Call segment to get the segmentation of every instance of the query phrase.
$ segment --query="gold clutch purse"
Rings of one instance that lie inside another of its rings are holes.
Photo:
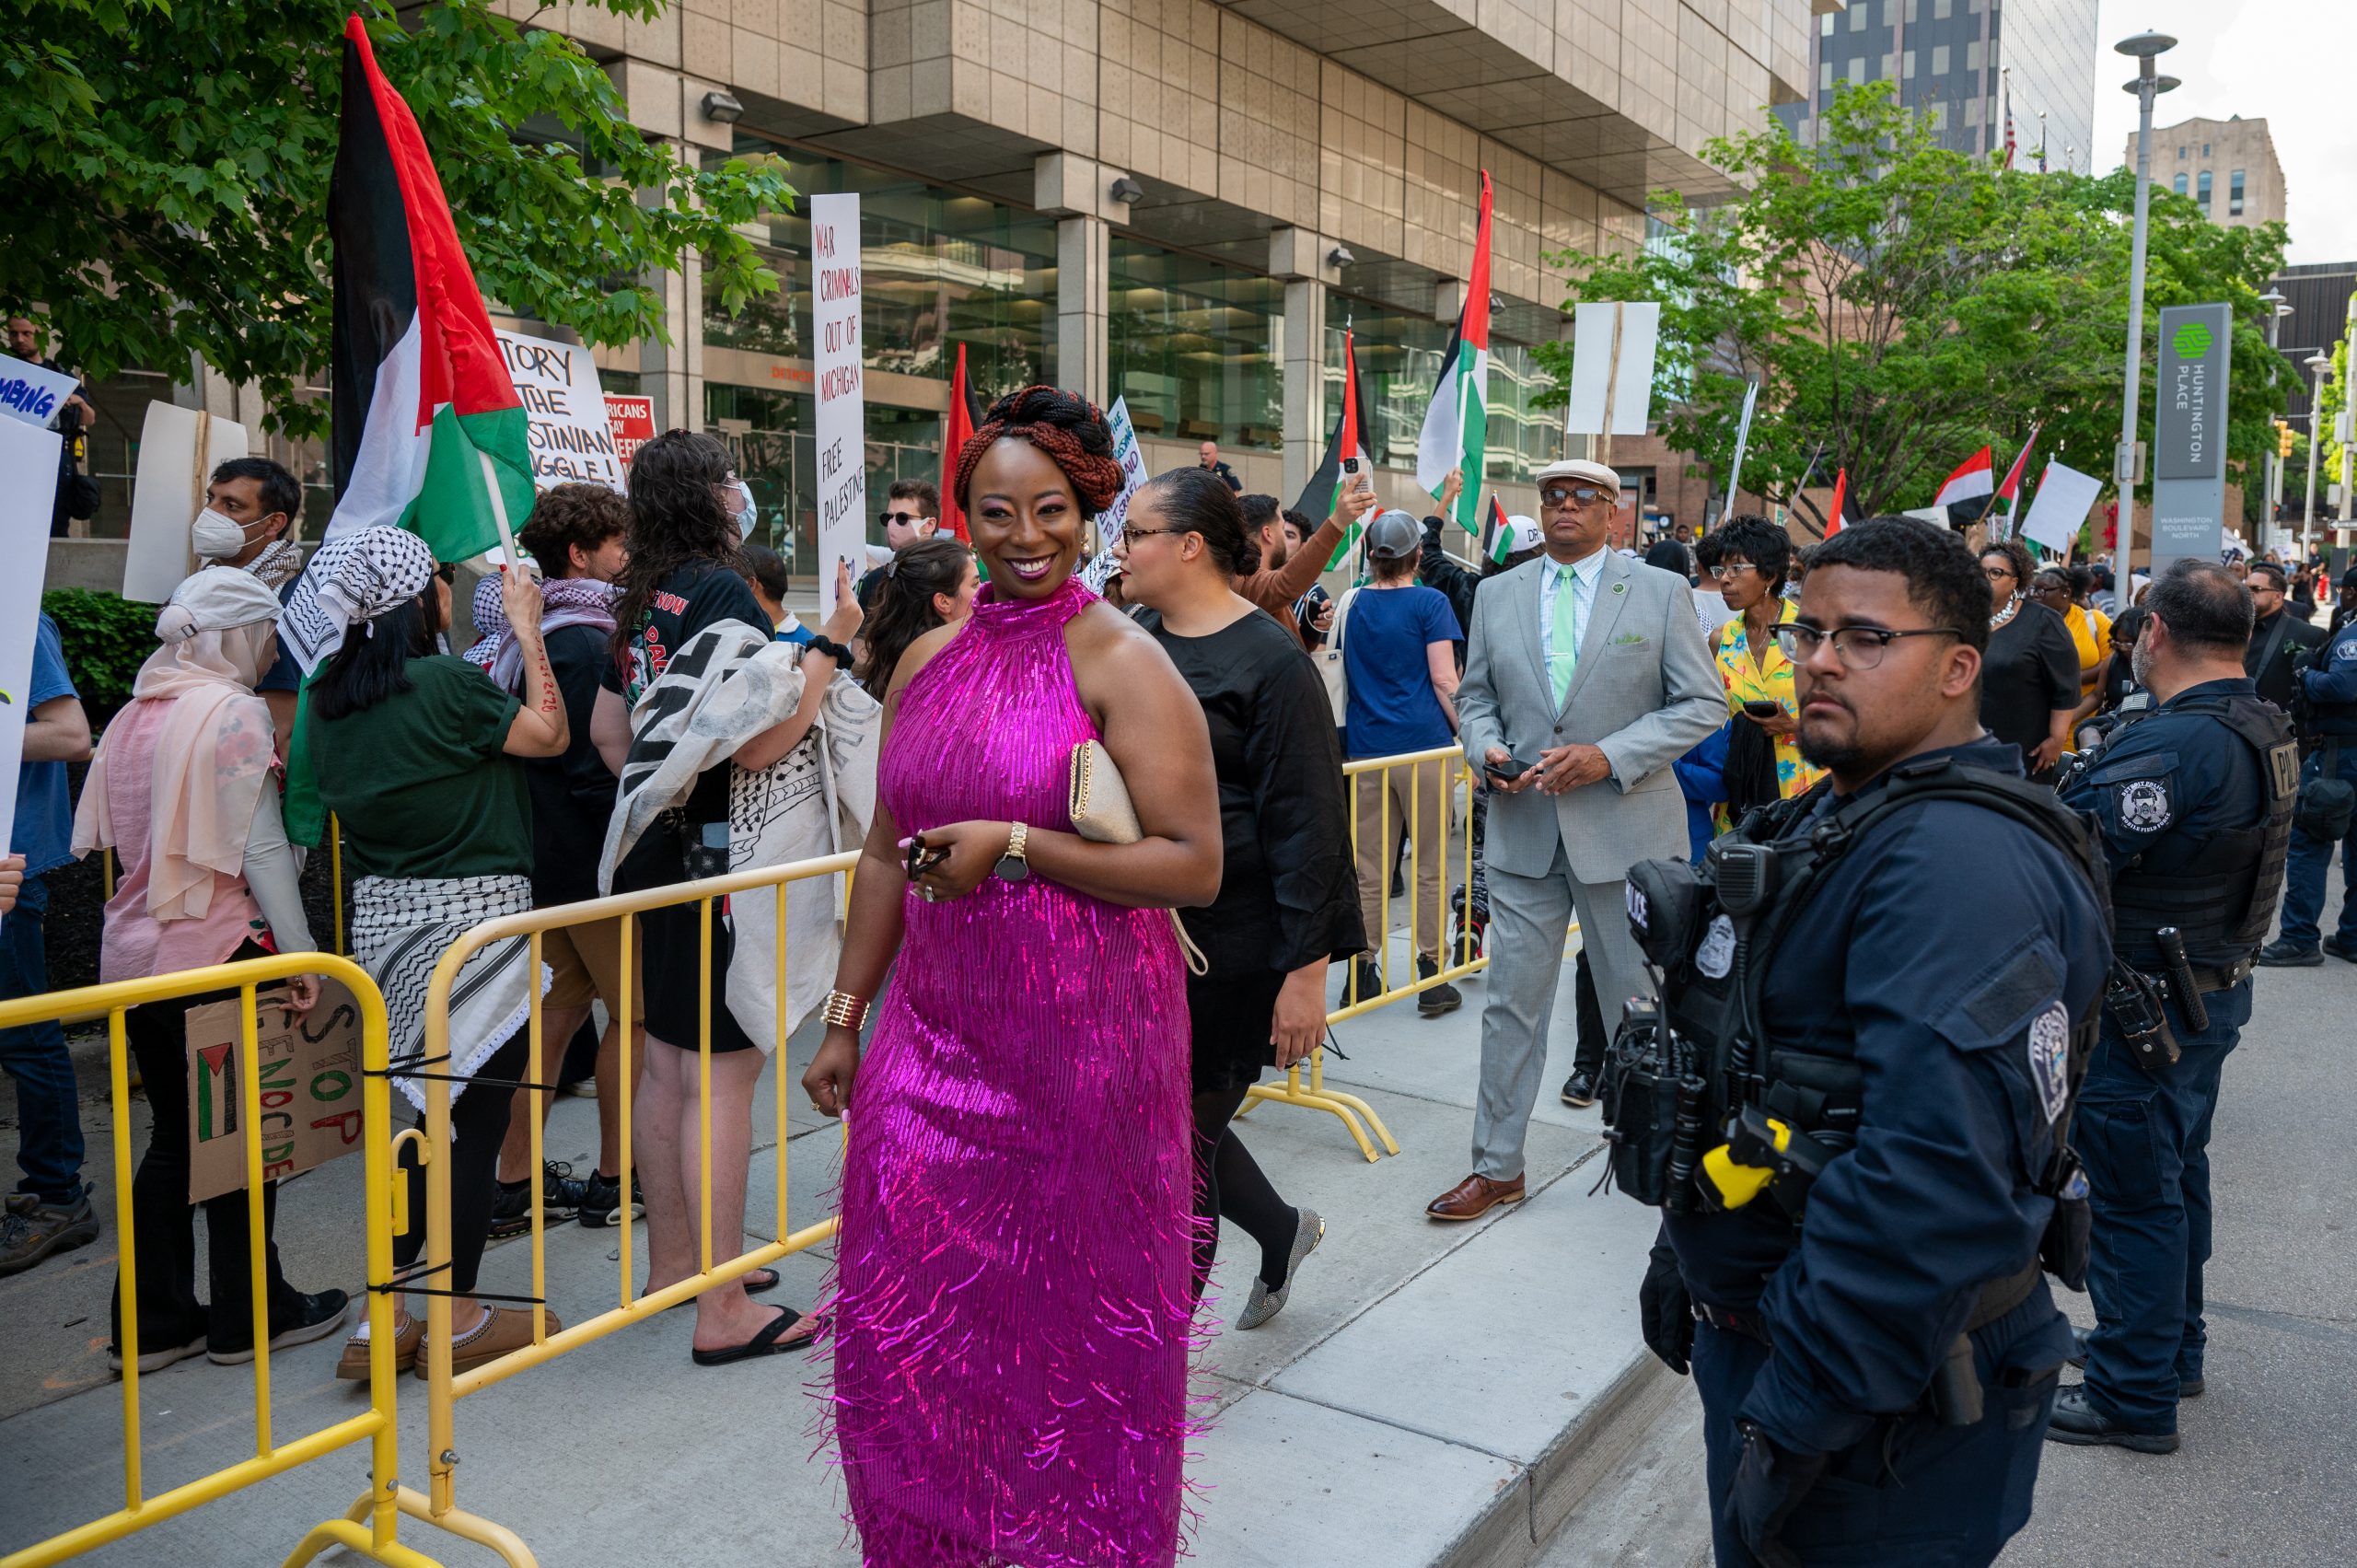
[[[1124,780],[1103,744],[1091,738],[1074,747],[1070,754],[1068,807],[1074,831],[1086,841],[1109,843],[1132,843],[1144,837]],[[1176,909],[1168,912],[1190,973],[1200,976],[1208,972],[1208,961],[1193,942]]]

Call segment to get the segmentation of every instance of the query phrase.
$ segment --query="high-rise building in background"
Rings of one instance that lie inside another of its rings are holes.
[[[1901,105],[1926,114],[1945,146],[1982,156],[2003,149],[2008,110],[2014,128],[2015,167],[2045,168],[2086,171],[2090,164],[2098,58],[2097,0],[1820,0],[1807,67],[1812,91],[1806,102],[1780,108],[1777,113],[1802,141],[1813,140],[1817,120],[1841,84],[1896,82]]]
[[[2193,119],[2167,127],[2155,127],[2153,134],[2151,176],[2155,184],[2193,199],[2211,221],[2226,226],[2251,227],[2266,222],[2286,220],[2288,192],[2266,118],[2246,119],[2238,115],[2223,120]],[[2132,168],[2137,150],[2132,132],[2126,143],[2126,162]]]

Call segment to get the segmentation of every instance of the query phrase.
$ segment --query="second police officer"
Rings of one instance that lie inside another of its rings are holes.
[[[2073,1141],[2090,1184],[2094,1223],[2088,1284],[2098,1324],[2084,1344],[2085,1381],[2061,1393],[2048,1437],[2165,1454],[2178,1447],[2177,1403],[2203,1390],[2202,1269],[2211,1253],[2212,1222],[2208,1144],[2224,1062],[2252,1012],[2252,964],[2275,914],[2292,829],[2300,763],[2291,725],[2282,711],[2259,699],[2243,663],[2255,616],[2251,592],[2216,562],[2182,560],[2159,576],[2144,602],[2149,612],[2131,653],[2136,679],[2154,700],[2148,715],[2121,726],[2061,784],[2065,805],[2095,815],[2111,868],[2118,967],[2078,1106]]]
[[[2070,1172],[2063,1154],[2073,1083],[2110,959],[2095,851],[2079,821],[2024,780],[2019,749],[1990,739],[1979,722],[1978,688],[1991,606],[1987,583],[1956,537],[1914,519],[1884,518],[1848,528],[1817,548],[1794,621],[1780,630],[1794,668],[1802,751],[1831,777],[1800,799],[1767,807],[1714,847],[1699,881],[1681,863],[1646,862],[1631,870],[1630,915],[1649,960],[1663,969],[1664,1029],[1633,1018],[1616,1040],[1608,1074],[1615,1177],[1666,1216],[1640,1300],[1647,1342],[1675,1371],[1691,1365],[1702,1400],[1715,1558],[1722,1568],[1872,1561],[1934,1546],[1943,1564],[1988,1564],[2028,1518],[2044,1428],[2072,1339],[2039,1271]]]

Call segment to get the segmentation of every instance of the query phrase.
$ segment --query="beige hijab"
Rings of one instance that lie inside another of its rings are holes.
[[[250,573],[219,566],[201,571],[183,583],[159,616],[157,630],[165,644],[142,665],[132,696],[172,704],[156,745],[149,779],[149,915],[159,921],[201,918],[208,912],[215,873],[238,877],[257,805],[275,761],[268,705],[253,691],[270,653],[279,607],[275,595]],[[116,786],[136,791],[141,780],[114,776],[103,741],[91,765],[76,815],[74,847],[77,853],[113,845],[110,795]]]

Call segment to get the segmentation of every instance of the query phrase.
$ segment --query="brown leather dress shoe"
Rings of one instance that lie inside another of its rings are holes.
[[[1428,1205],[1426,1212],[1429,1218],[1446,1221],[1468,1221],[1476,1219],[1496,1205],[1521,1202],[1525,1195],[1525,1179],[1519,1176],[1507,1181],[1498,1181],[1475,1173]]]

